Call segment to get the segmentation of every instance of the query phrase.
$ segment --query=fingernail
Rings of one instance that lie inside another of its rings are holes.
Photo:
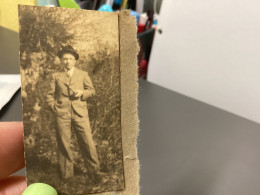
[[[47,184],[43,183],[35,183],[30,185],[29,185],[23,193],[22,195],[58,195],[57,191],[51,186]]]

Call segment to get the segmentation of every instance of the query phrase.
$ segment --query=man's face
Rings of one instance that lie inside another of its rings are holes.
[[[74,67],[76,63],[76,59],[75,58],[72,54],[68,53],[67,53],[63,54],[63,55],[61,59],[63,65],[66,69],[70,69]]]

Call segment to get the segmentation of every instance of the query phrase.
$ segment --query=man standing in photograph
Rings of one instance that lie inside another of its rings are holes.
[[[71,147],[72,130],[76,136],[78,143],[80,152],[81,152],[84,159],[85,166],[88,172],[88,176],[93,180],[98,172],[99,170],[99,161],[95,145],[92,136],[87,107],[87,98],[91,97],[95,95],[95,90],[87,72],[81,70],[75,67],[76,62],[79,57],[78,53],[70,45],[65,47],[58,53],[63,71],[61,72],[54,73],[50,82],[50,88],[47,97],[47,102],[55,114],[56,118],[57,133],[58,153],[59,162],[62,178],[70,178],[74,177],[73,153]]]

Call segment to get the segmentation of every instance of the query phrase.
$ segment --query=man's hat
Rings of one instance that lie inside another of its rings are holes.
[[[65,53],[67,53],[72,54],[75,58],[77,61],[79,59],[79,55],[78,54],[73,48],[71,45],[70,45],[63,47],[58,53],[58,57],[61,58],[62,58]]]

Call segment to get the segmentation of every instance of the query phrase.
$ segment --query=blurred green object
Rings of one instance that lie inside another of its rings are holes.
[[[37,3],[38,6],[43,6],[54,7],[58,7],[59,6],[57,2],[57,0],[38,0]]]
[[[71,8],[80,9],[80,6],[73,0],[58,0],[59,4],[60,7],[67,8]]]
[[[25,191],[24,191],[22,195],[58,195],[57,191],[51,186],[47,184],[43,183],[34,183],[27,187]]]

